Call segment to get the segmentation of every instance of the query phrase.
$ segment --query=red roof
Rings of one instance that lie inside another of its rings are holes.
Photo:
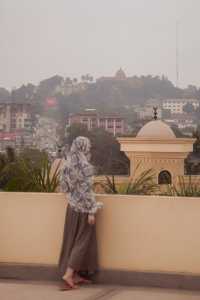
[[[14,133],[0,133],[0,140],[15,140],[16,138],[16,134]]]
[[[46,98],[46,106],[49,107],[53,107],[57,106],[58,102],[57,104],[57,99],[54,97],[50,97]]]

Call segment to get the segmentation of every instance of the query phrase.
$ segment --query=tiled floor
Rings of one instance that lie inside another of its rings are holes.
[[[107,299],[112,300],[158,300],[200,300],[200,292],[197,292],[178,290],[150,289],[150,288],[123,287],[115,286],[102,286],[94,285],[80,288],[74,291],[68,291],[64,292],[60,291],[57,283],[53,282],[54,283],[47,282],[43,283],[19,281],[1,280],[0,283],[0,299],[5,300],[68,300],[66,299],[75,300],[103,300]]]

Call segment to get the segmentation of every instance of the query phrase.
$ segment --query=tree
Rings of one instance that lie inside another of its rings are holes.
[[[78,83],[78,79],[77,78],[73,78],[73,83],[76,84]]]
[[[26,101],[34,99],[34,96],[36,87],[30,83],[26,85],[22,85],[20,88],[12,90],[11,96],[12,100],[18,102],[16,101],[23,102],[21,101]]]
[[[112,134],[107,132],[103,129],[99,128],[100,129],[92,129],[90,137],[92,145],[92,161],[96,168],[97,172],[97,174],[112,175],[128,174],[129,172],[129,161],[125,154],[124,153],[120,151],[120,145],[116,139]]]
[[[89,131],[88,131],[86,126],[82,124],[78,124],[78,123],[76,124],[72,124],[67,130],[67,140],[66,138],[67,143],[69,146],[69,147],[71,146],[74,139],[79,136],[84,136],[89,138],[90,136],[90,135]]]
[[[0,88],[0,102],[4,102],[10,100],[10,92],[4,88]]]
[[[65,82],[67,85],[71,85],[72,84],[72,80],[69,78],[71,77],[67,77],[65,80]]]
[[[89,75],[91,74],[85,74],[87,75],[82,75],[81,78],[82,81],[85,82],[92,82],[93,80],[93,76]]]
[[[188,103],[183,106],[183,111],[187,113],[191,113],[195,112],[195,109],[193,105],[194,104]]]
[[[21,153],[17,155],[12,147],[7,147],[6,152],[0,155],[0,187],[1,189],[5,189],[11,181],[14,182],[14,181],[20,185],[19,187],[14,187],[22,190],[26,180],[29,180],[23,175],[23,167],[24,163],[35,168],[36,169],[38,169],[41,164],[42,160],[47,157],[47,154],[38,150],[34,149],[24,149]]]
[[[198,90],[196,86],[192,85],[188,85],[188,86],[187,88],[183,90],[183,97],[186,98],[196,98],[194,99],[198,98]]]
[[[163,109],[162,112],[162,117],[163,119],[167,119],[171,118],[171,110],[169,109]]]
[[[51,163],[46,153],[35,149],[24,149],[24,151],[17,155],[12,148],[8,148],[5,154],[1,154],[0,159],[0,188],[6,191],[43,192],[55,192],[59,184],[59,165],[52,173],[51,168]]]
[[[179,129],[177,125],[171,125],[171,129],[172,129],[174,133],[177,138],[182,138],[187,137],[187,136],[183,134],[181,130]]]
[[[199,124],[197,128],[193,133],[193,138],[196,138],[196,143],[195,141],[193,148],[194,146],[194,152],[199,154],[200,156],[200,126]]]
[[[68,128],[67,133],[67,142],[69,146],[70,146],[75,138],[79,136],[84,136],[89,138],[91,142],[92,146],[91,150],[92,158],[92,162],[96,169],[96,173],[100,175],[101,174],[128,174],[129,165],[129,161],[123,152],[120,151],[120,146],[116,139],[112,134],[105,131],[106,130],[96,128],[90,131],[87,130],[87,127],[81,124],[73,124]]]
[[[51,77],[40,82],[40,83],[37,90],[37,94],[44,99],[45,98],[51,96],[53,96],[55,93],[56,88],[59,86],[61,86],[64,81],[64,78],[60,76],[56,75],[56,76]]]

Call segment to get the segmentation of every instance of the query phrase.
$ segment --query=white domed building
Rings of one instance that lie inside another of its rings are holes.
[[[138,133],[136,137],[123,137],[117,138],[121,146],[121,151],[125,152],[130,161],[130,176],[133,177],[146,170],[153,169],[155,173],[157,182],[158,184],[175,183],[179,175],[184,175],[184,161],[188,154],[193,151],[193,145],[196,139],[188,138],[177,138],[174,133],[172,129],[164,122],[160,120],[152,120],[143,126]]]

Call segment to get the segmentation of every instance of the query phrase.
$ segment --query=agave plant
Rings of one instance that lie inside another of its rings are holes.
[[[117,194],[118,194],[117,186],[115,180],[115,176],[113,175],[111,175],[111,179],[109,176],[105,176],[106,182],[107,183],[101,183],[101,184],[104,189],[106,193]]]
[[[136,177],[129,180],[129,182],[124,183],[120,184],[116,184],[115,177],[116,176],[112,175],[111,178],[107,176],[105,177],[107,182],[103,183],[100,182],[96,184],[100,184],[106,193],[115,194],[135,194],[139,195],[144,194],[144,195],[151,194],[155,193],[159,191],[159,187],[155,182],[155,175],[152,169],[150,169],[142,172],[141,174]],[[139,164],[136,169],[137,171],[139,166]]]
[[[179,176],[178,179],[178,184],[176,185],[168,185],[167,187],[167,191],[165,194],[165,195],[174,196],[193,197],[199,197],[200,195],[200,182],[192,180],[192,176],[188,176],[189,179],[186,183],[186,180],[184,176]]]
[[[159,189],[159,187],[155,182],[155,177],[154,173],[152,169],[148,169],[150,170],[143,171],[139,176],[134,179],[132,179],[127,183],[125,183],[119,186],[118,191],[118,193],[123,194],[128,194],[147,195],[157,193]]]
[[[56,168],[52,174],[52,165],[50,161],[47,158],[43,160],[41,168],[32,173],[32,181],[33,185],[38,192],[45,192],[47,193],[56,192],[57,189],[59,185],[59,180],[60,170],[59,172],[60,164],[62,162],[59,162]]]

